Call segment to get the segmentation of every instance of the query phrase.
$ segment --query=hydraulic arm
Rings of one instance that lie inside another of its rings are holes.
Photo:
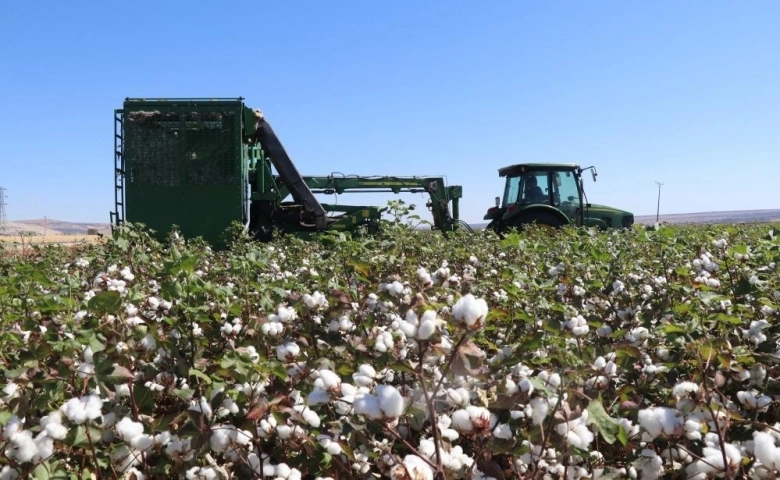
[[[373,192],[408,193],[427,193],[430,197],[427,204],[432,213],[434,228],[445,231],[452,230],[459,217],[459,200],[462,196],[462,188],[458,186],[445,186],[444,177],[409,177],[387,176],[307,176],[302,178],[313,193],[332,194]],[[449,209],[452,202],[452,210]]]
[[[255,117],[255,137],[265,151],[266,157],[270,159],[277,171],[280,179],[287,186],[295,201],[303,206],[306,212],[313,216],[317,230],[323,230],[327,228],[326,211],[314,196],[292,161],[270,125],[259,110],[253,110]]]

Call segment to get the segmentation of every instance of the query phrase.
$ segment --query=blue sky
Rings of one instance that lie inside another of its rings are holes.
[[[5,2],[0,9],[0,89],[4,94],[0,117],[0,186],[7,188],[8,217],[13,220],[47,217],[61,220],[106,222],[113,205],[113,110],[127,97],[245,97],[248,105],[263,110],[302,174],[446,175],[449,183],[464,186],[460,217],[476,223],[504,188],[496,169],[513,163],[549,161],[598,166],[598,182],[585,181],[590,201],[622,207],[639,215],[656,213],[657,181],[662,182],[661,213],[780,208],[775,170],[780,152],[780,2],[672,1],[528,1],[265,2],[143,1],[125,2]],[[382,196],[368,196],[359,201],[384,205]],[[413,195],[400,198],[422,206],[426,199]]]

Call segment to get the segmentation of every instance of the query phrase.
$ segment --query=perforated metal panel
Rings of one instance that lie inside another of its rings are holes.
[[[186,236],[202,236],[214,244],[232,221],[243,221],[243,209],[245,180],[242,176],[242,114],[243,104],[242,100],[127,100],[124,104],[122,126],[127,221],[144,223],[164,235],[176,224]]]

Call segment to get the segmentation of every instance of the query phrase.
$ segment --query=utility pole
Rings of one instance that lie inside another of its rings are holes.
[[[5,233],[7,229],[6,204],[6,198],[7,198],[5,193],[6,189],[4,187],[0,187],[0,233]]]
[[[654,182],[657,184],[658,188],[657,212],[656,217],[656,223],[658,223],[659,222],[660,206],[661,190],[661,186],[664,184],[658,181]]]

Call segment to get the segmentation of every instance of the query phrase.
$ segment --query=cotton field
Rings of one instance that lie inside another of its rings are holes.
[[[0,478],[364,479],[427,480],[441,479],[726,478],[774,478],[780,474],[779,349],[780,241],[771,225],[641,228],[608,232],[568,229],[555,233],[533,230],[501,239],[486,233],[427,234],[395,224],[376,236],[327,235],[309,242],[287,237],[265,244],[237,238],[229,251],[214,251],[202,242],[175,235],[161,245],[137,227],[127,226],[113,238],[80,248],[42,247],[25,256],[3,255],[0,260],[0,357],[4,374],[0,381]]]

